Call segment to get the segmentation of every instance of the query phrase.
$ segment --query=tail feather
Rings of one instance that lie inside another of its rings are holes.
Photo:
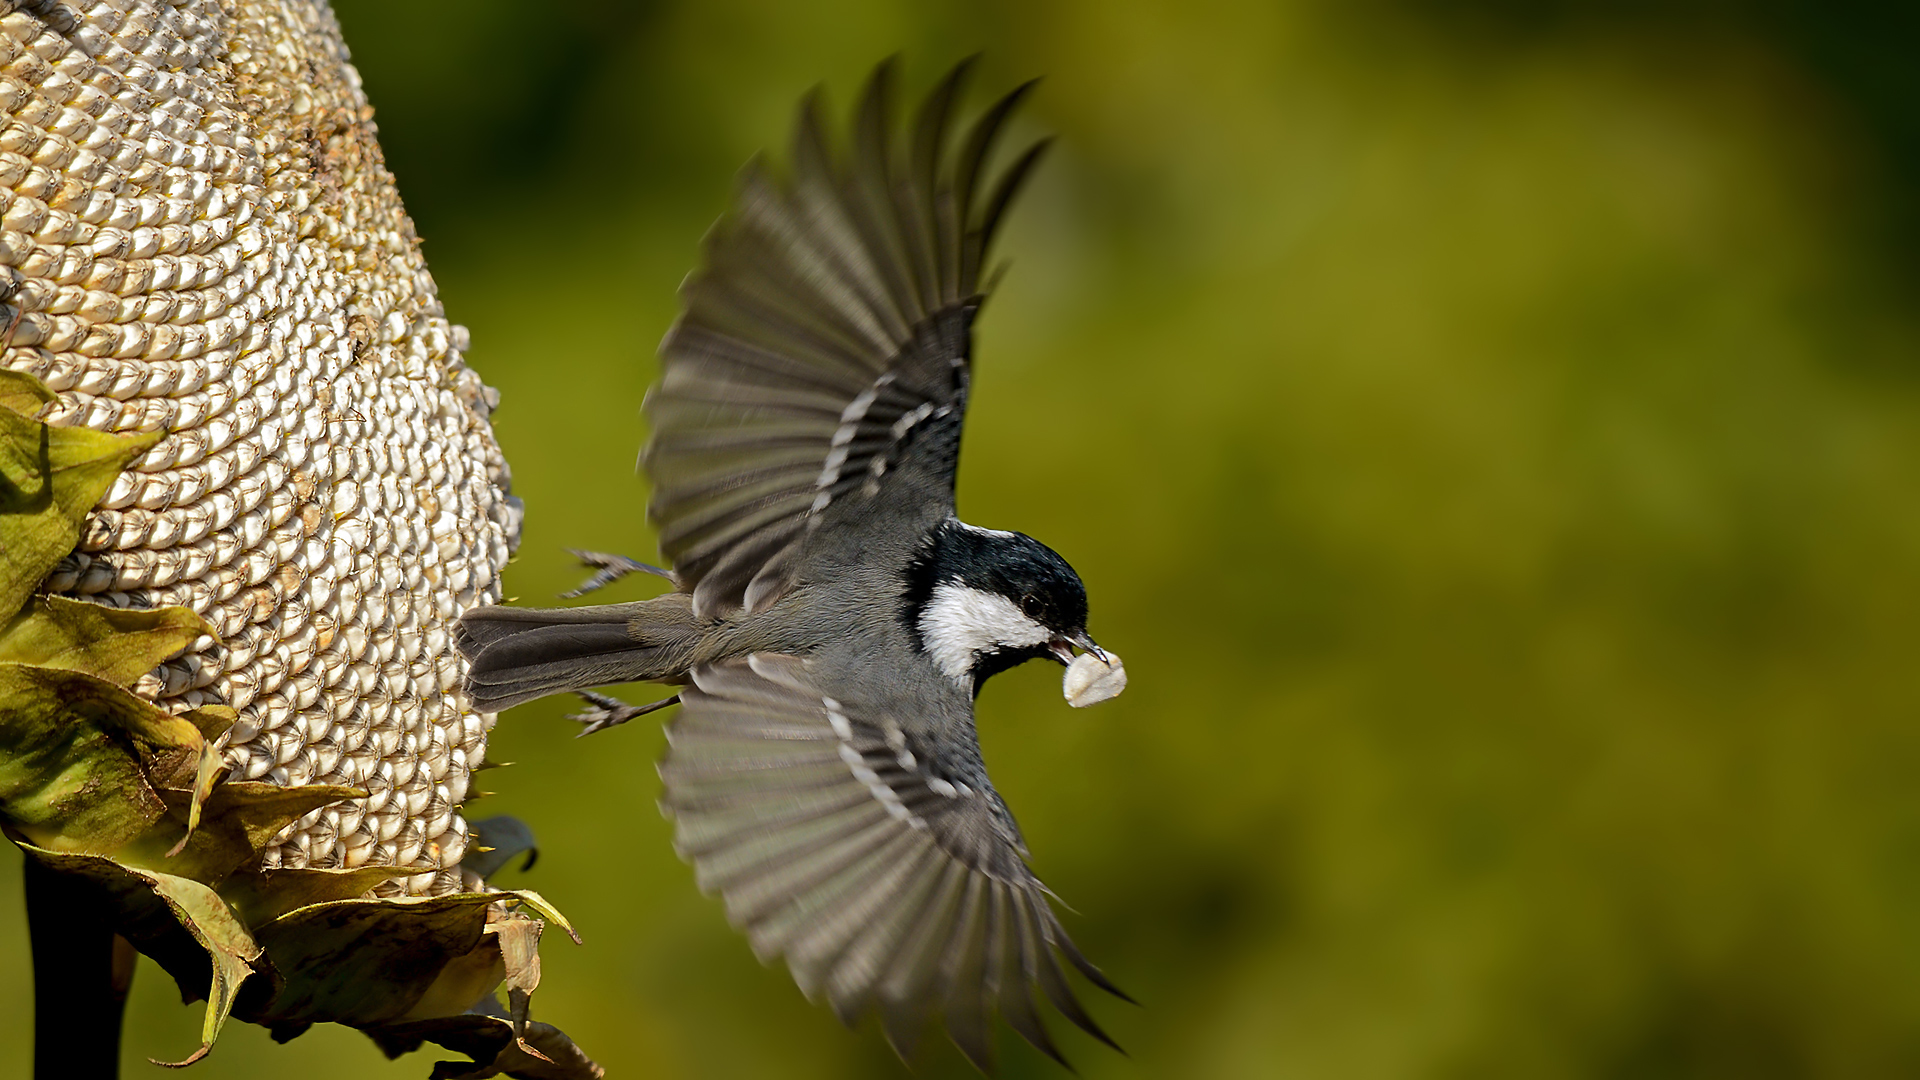
[[[542,696],[620,682],[668,679],[684,672],[700,634],[687,595],[675,593],[636,603],[557,609],[486,607],[466,613],[460,621],[457,643],[469,661],[468,692],[475,708],[493,713]]]

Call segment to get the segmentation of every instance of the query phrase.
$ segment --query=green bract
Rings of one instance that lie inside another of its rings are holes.
[[[212,630],[184,607],[126,611],[33,592],[78,541],[83,520],[125,466],[158,438],[49,426],[34,416],[52,396],[30,376],[0,369],[0,673],[0,826],[32,859],[95,887],[118,915],[114,929],[167,970],[187,996],[208,1000],[200,1047],[183,1065],[208,1053],[228,1015],[268,1025],[284,1039],[317,1022],[342,1022],[365,1030],[392,1056],[432,1041],[473,1057],[472,1064],[441,1063],[434,1076],[598,1077],[601,1071],[554,1028],[528,1021],[527,999],[540,980],[537,944],[546,919],[574,932],[535,892],[486,892],[424,898],[376,899],[364,895],[382,881],[421,870],[391,867],[260,870],[261,852],[285,827],[311,811],[365,792],[339,786],[222,782],[218,743],[234,715],[219,707],[172,715],[128,691],[135,680]],[[532,842],[523,825],[500,820],[497,847],[474,846],[483,876]]]

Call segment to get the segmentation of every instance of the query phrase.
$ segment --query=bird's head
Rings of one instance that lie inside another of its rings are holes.
[[[950,677],[977,691],[987,678],[1031,659],[1048,657],[1069,665],[1076,647],[1106,659],[1086,630],[1088,607],[1085,589],[1074,569],[1056,552],[1025,534],[981,529],[951,520],[935,532],[928,547],[909,569],[904,617],[920,648]]]

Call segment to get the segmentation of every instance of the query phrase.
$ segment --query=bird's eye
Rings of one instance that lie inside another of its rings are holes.
[[[1040,617],[1043,605],[1040,599],[1037,595],[1029,593],[1023,596],[1020,602],[1021,611],[1028,617],[1037,621]]]

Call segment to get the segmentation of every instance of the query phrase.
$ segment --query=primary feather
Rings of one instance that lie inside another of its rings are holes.
[[[1004,207],[1036,158],[1036,146],[980,199],[992,144],[1031,83],[1014,91],[979,118],[949,168],[950,110],[968,69],[963,63],[934,90],[906,148],[894,146],[889,116],[893,79],[891,64],[876,72],[858,106],[854,147],[842,157],[828,147],[817,94],[806,99],[796,131],[791,177],[777,182],[758,164],[748,167],[734,207],[707,238],[705,264],[683,288],[684,313],[662,344],[663,377],[647,401],[654,434],[642,458],[655,484],[651,513],[662,529],[661,545],[703,616],[763,610],[790,589],[810,535],[826,522],[859,523],[849,504],[869,504],[885,490],[892,510],[930,525],[951,514],[954,470],[969,381],[971,323],[980,303],[980,268]]]

